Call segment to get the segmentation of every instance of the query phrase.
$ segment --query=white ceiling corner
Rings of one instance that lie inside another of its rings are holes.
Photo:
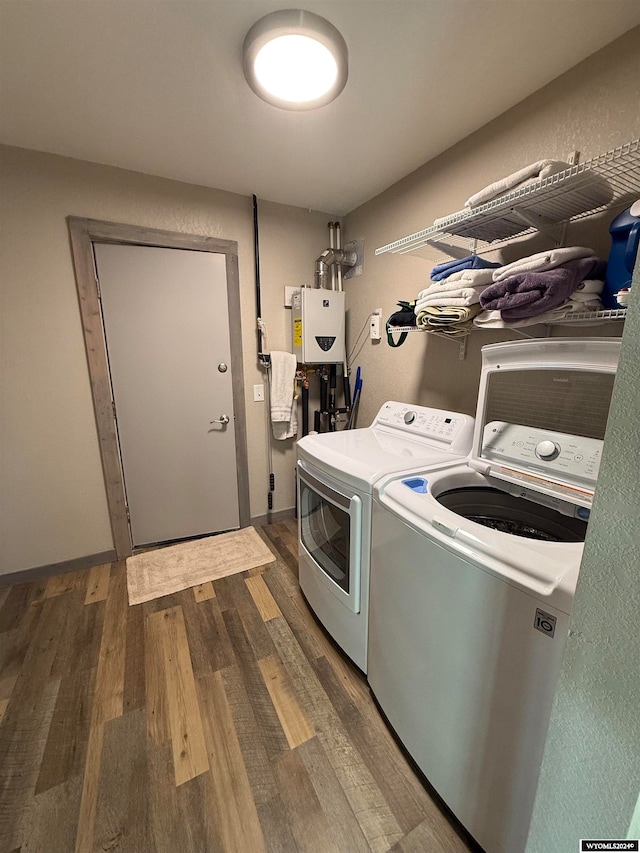
[[[636,0],[306,0],[301,7],[326,17],[341,31],[350,50],[350,71],[347,86],[335,102],[316,111],[290,112],[265,104],[247,87],[242,70],[241,44],[248,29],[263,14],[291,3],[257,0],[0,0],[0,142],[87,160],[340,215],[344,215],[639,23],[640,5]]]

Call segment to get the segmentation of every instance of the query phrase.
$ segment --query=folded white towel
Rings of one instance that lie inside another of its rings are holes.
[[[545,159],[531,164],[487,186],[473,195],[465,201],[465,207],[477,207],[497,197],[506,193],[510,190],[531,184],[570,168],[569,163]]]
[[[293,437],[297,432],[297,401],[294,396],[295,388],[295,375],[297,367],[297,361],[296,356],[288,352],[272,351],[270,355],[270,411],[272,423],[273,434],[276,439],[281,440]]]
[[[462,290],[480,292],[485,289],[488,285],[484,284],[480,285],[471,285],[463,281],[457,281],[450,286],[442,288],[436,285],[426,288],[418,293],[417,300],[426,298],[447,296],[448,294],[459,295]]]
[[[444,279],[437,281],[431,280],[429,287],[442,289],[453,288],[462,284],[466,286],[474,286],[487,285],[492,282],[492,275],[496,268],[491,268],[472,270],[465,270],[454,273]]]
[[[504,321],[499,310],[485,310],[473,318],[474,325],[480,328],[503,328],[505,329],[524,326],[535,325],[560,320],[568,313],[566,309],[561,309],[558,307],[543,314],[509,323]]]
[[[499,310],[485,310],[473,318],[473,325],[482,328],[505,328],[508,324],[503,321]]]
[[[425,298],[430,298],[434,296],[442,296],[450,293],[456,296],[461,296],[460,291],[475,289],[479,292],[487,286],[492,283],[492,269],[484,269],[480,270],[473,270],[455,274],[440,282],[433,282],[426,288],[420,291],[417,296],[418,301]]]
[[[496,268],[485,268],[487,269],[467,270],[463,271],[460,273],[454,274],[460,282],[467,286],[485,286],[491,283],[493,279],[493,273]],[[449,280],[453,279],[453,276],[449,276]]]
[[[528,272],[537,272],[555,268],[569,261],[590,257],[596,257],[594,251],[587,247],[574,247],[558,248],[534,254],[517,260],[511,263],[498,268],[493,271],[493,281],[496,282],[504,280],[512,276]]]
[[[439,294],[430,294],[416,301],[415,310],[416,313],[428,305],[439,306],[464,306],[479,303],[480,298],[480,294],[484,288],[461,288],[456,291],[449,291]]]
[[[461,285],[457,288],[442,290],[435,288],[429,288],[419,293],[416,302],[417,305],[426,300],[436,300],[440,302],[449,298],[457,298],[469,296],[478,295],[484,290],[486,286],[470,287]]]
[[[485,310],[473,318],[474,325],[481,328],[510,328],[557,322],[573,313],[595,312],[602,309],[602,303],[597,297],[590,302],[579,302],[572,299],[567,300],[555,308],[541,314],[514,322],[504,322],[500,310]]]

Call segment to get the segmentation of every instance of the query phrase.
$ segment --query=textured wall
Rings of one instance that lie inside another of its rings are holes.
[[[87,555],[110,547],[111,542],[65,219],[68,214],[228,238],[239,242],[244,354],[252,515],[265,513],[267,472],[263,407],[252,402],[252,385],[262,379],[255,357],[251,199],[245,197],[53,156],[7,148],[0,151],[3,303],[2,508],[2,572]],[[512,169],[543,156],[562,156],[577,147],[586,158],[635,137],[638,132],[637,104],[640,97],[640,27],[626,35],[350,215],[344,239],[366,238],[365,274],[346,283],[349,338],[351,348],[370,311],[379,306],[388,317],[397,299],[413,297],[428,276],[428,264],[419,258],[387,255],[374,258],[374,248],[429,224],[434,218],[459,208],[468,194]],[[482,345],[507,336],[481,332],[472,336],[466,361],[460,363],[456,343],[414,334],[398,351],[364,338],[352,361],[363,366],[364,387],[359,425],[367,424],[383,400],[394,398],[474,412]],[[311,282],[312,262],[326,246],[326,215],[265,203],[261,205],[261,253],[263,280],[263,314],[268,324],[270,349],[289,347],[289,314],[282,307],[282,286]],[[278,445],[273,452],[278,484],[274,509],[292,507],[294,454]],[[585,234],[585,226],[569,235],[604,253],[608,247],[607,227],[602,222],[597,232]],[[616,329],[597,327],[596,334],[616,333]]]
[[[629,307],[623,339],[620,364],[615,384],[600,473],[571,620],[570,633],[557,691],[526,853],[578,850],[578,838],[638,838],[640,822],[634,814],[640,791],[640,531],[637,518],[640,505],[640,385],[637,368],[640,363],[640,299],[635,299]],[[640,263],[635,270],[634,288],[640,292]]]
[[[67,229],[66,216],[73,215],[230,239],[238,242],[242,313],[232,331],[243,338],[251,503],[252,516],[266,514],[268,489],[264,405],[253,402],[253,384],[264,381],[256,357],[252,203],[250,198],[31,151],[0,146],[2,319],[2,384],[1,573],[72,559],[111,549],[112,545]],[[315,259],[328,244],[325,214],[260,201],[260,237],[263,316],[268,326],[268,346],[273,349],[290,349],[289,311],[283,308],[283,286],[312,282]],[[294,442],[274,442],[275,511],[294,506]]]
[[[630,839],[640,839],[640,797],[639,795],[634,814],[628,831],[627,836]]]
[[[573,619],[573,629],[552,722],[528,853],[566,853],[578,849],[578,837],[626,837],[640,790],[640,730],[638,725],[640,653],[640,534],[637,527],[640,498],[640,385],[636,368],[640,362],[640,303],[638,299],[627,321],[622,362],[607,438],[607,445]],[[576,148],[585,160],[638,137],[640,93],[640,28],[635,29],[346,217],[346,239],[366,238],[365,275],[346,283],[349,338],[352,346],[370,311],[382,306],[384,319],[391,314],[398,299],[413,299],[428,277],[431,265],[420,257],[387,254],[375,257],[375,248],[430,225],[435,218],[460,209],[470,193],[528,163],[546,157],[561,159]],[[514,337],[509,333],[476,332],[470,337],[466,361],[459,362],[457,343],[413,333],[399,350],[364,339],[353,362],[362,365],[364,381],[360,425],[368,423],[384,399],[398,399],[474,413],[480,370],[480,348],[485,344]],[[606,258],[609,250],[609,215],[569,227],[569,242],[590,246]],[[554,335],[621,335],[621,323],[584,329],[554,328]],[[635,818],[636,835],[640,822],[637,811]]]
[[[364,276],[346,282],[349,339],[352,346],[370,311],[381,306],[385,320],[399,299],[412,299],[426,284],[432,264],[415,255],[374,254],[375,248],[432,225],[434,219],[460,209],[471,193],[522,166],[542,158],[563,159],[576,148],[584,160],[636,138],[640,130],[638,108],[640,101],[640,27],[624,36],[350,214],[345,219],[346,240],[365,237]],[[450,341],[422,334],[412,334],[398,350],[365,339],[353,363],[362,365],[364,382],[359,424],[367,424],[385,399],[396,399],[474,413],[480,370],[480,346],[516,337],[515,333],[482,331],[470,336],[466,361],[458,361],[458,346]],[[608,230],[611,213],[602,219],[570,226],[568,238],[571,242],[592,247],[606,257],[610,246]],[[621,334],[613,325],[572,332],[576,334]],[[573,334],[567,327],[556,327],[554,335]],[[512,259],[513,251],[504,253],[506,261]],[[470,92],[470,97],[482,97],[482,92]]]

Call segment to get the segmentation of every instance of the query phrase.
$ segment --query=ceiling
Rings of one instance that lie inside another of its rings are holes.
[[[334,103],[312,112],[289,112],[265,104],[248,88],[242,73],[242,42],[252,23],[271,10],[290,7],[292,3],[267,0],[0,0],[0,142],[64,155],[340,215],[349,212],[639,23],[639,0],[305,0],[300,7],[326,17],[342,32],[351,54],[348,86]]]

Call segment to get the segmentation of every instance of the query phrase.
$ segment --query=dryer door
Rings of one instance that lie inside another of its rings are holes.
[[[352,493],[346,488],[341,492],[311,474],[299,465],[299,483],[300,543],[312,562],[313,570],[319,574],[320,578],[348,608],[357,614],[360,610],[360,580],[362,501],[359,496]]]

